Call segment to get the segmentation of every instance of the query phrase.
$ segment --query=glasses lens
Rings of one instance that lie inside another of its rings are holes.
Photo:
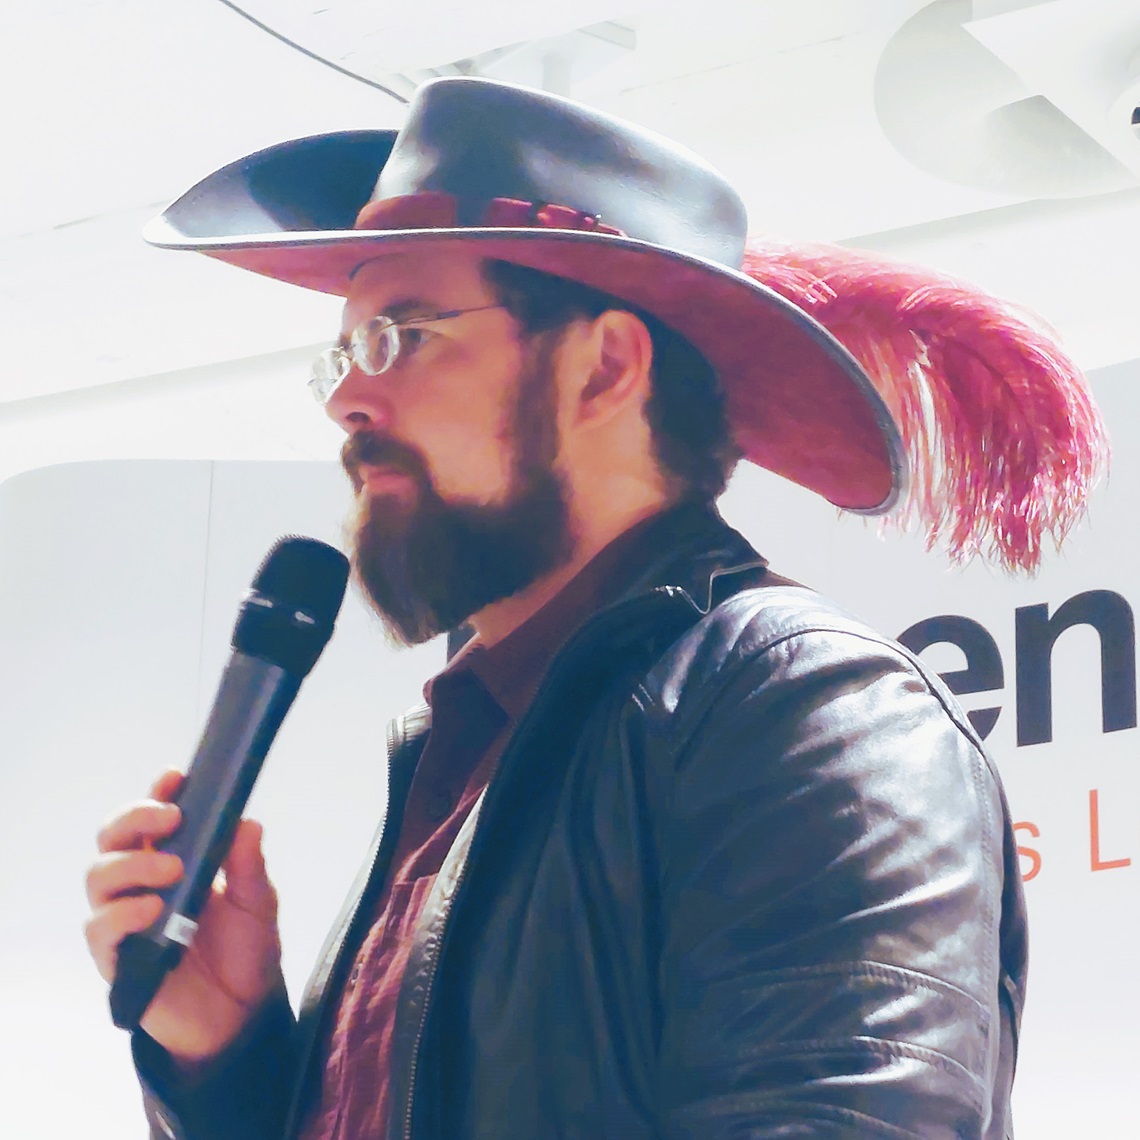
[[[313,377],[309,380],[307,385],[315,400],[321,405],[325,405],[331,397],[336,387],[335,383],[324,378]]]
[[[333,346],[320,354],[313,362],[311,368],[311,376],[308,385],[314,396],[321,404],[326,403],[348,372],[349,367],[347,355],[340,346]]]
[[[357,327],[351,337],[354,364],[369,375],[379,375],[391,367],[397,355],[399,344],[399,328],[390,318],[379,316]]]

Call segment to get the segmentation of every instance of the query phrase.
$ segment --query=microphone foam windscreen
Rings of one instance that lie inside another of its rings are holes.
[[[349,572],[349,561],[339,550],[315,539],[287,535],[274,545],[253,580],[249,596],[241,608],[233,637],[233,646],[241,652],[267,660],[299,675],[306,674],[318,658],[330,636],[345,593]]]

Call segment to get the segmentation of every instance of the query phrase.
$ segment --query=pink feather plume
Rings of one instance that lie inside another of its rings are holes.
[[[928,548],[943,543],[954,560],[964,562],[980,554],[1010,571],[1038,569],[1046,535],[1057,545],[1084,513],[1090,490],[1108,463],[1108,445],[1104,427],[1084,376],[1060,349],[1053,334],[1032,316],[957,280],[924,269],[842,247],[753,241],[745,255],[743,271],[804,309],[835,336],[866,369],[899,426],[908,453],[910,482],[907,496],[892,518],[902,525],[917,523],[926,531]]]

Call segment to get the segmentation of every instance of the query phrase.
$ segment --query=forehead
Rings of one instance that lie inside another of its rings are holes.
[[[440,310],[473,306],[493,300],[481,272],[482,258],[473,252],[462,250],[433,250],[429,248],[419,252],[406,251],[380,256],[365,263],[354,273],[346,299],[343,326],[350,328],[360,321],[411,300],[422,301],[428,308]]]

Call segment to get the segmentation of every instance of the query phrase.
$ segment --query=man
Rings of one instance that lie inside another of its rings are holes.
[[[1077,375],[1028,324],[954,285],[824,250],[744,252],[744,209],[720,177],[681,147],[556,97],[479,80],[440,80],[419,90],[403,131],[326,136],[272,148],[213,175],[169,209],[151,238],[346,297],[341,340],[315,363],[312,389],[347,435],[342,457],[356,493],[356,575],[397,642],[452,634],[452,657],[417,708],[389,728],[389,814],[295,1020],[282,985],[274,899],[254,822],[243,822],[191,950],[150,1007],[133,1042],[154,1136],[362,1140],[366,1137],[1005,1137],[1025,977],[1025,917],[1011,825],[997,775],[963,713],[919,661],[805,588],[778,578],[712,506],[741,453],[855,511],[886,511],[901,493],[907,449],[918,478],[912,508],[960,554],[988,546],[1002,562],[1032,564],[1044,533],[1061,532],[1079,510],[1100,456],[1099,420]],[[176,772],[104,827],[90,878],[90,950],[109,981],[119,940],[157,917],[155,889],[177,880],[181,865],[155,847],[178,826]],[[828,318],[877,373],[877,385],[805,309]]]

